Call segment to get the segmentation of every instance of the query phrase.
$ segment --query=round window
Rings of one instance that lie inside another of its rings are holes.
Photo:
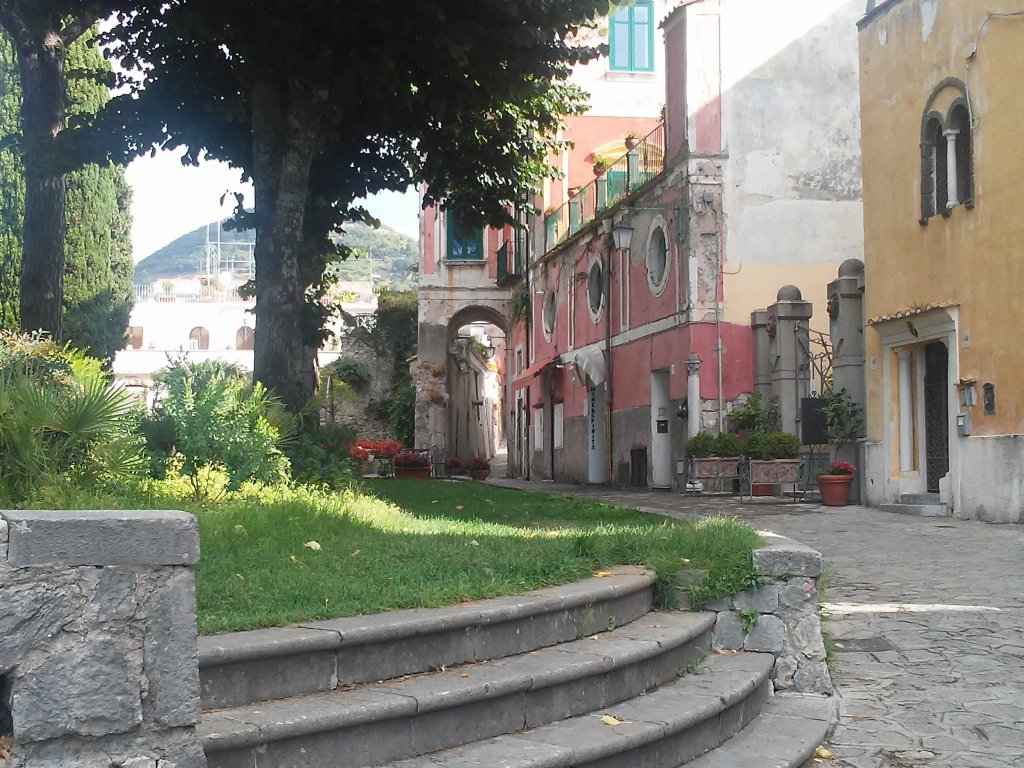
[[[600,262],[594,262],[589,271],[588,280],[588,299],[591,315],[595,317],[600,314],[603,305],[604,291],[604,276],[602,267]]]
[[[550,339],[554,332],[556,317],[556,296],[554,292],[549,290],[546,295],[542,310],[542,323],[545,336]]]
[[[652,291],[657,294],[664,288],[668,269],[667,245],[663,227],[656,227],[651,236],[647,253],[647,270],[648,278]]]

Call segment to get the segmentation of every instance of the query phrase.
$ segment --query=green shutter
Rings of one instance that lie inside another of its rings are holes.
[[[653,0],[638,0],[630,5],[616,9],[609,20],[610,26],[609,48],[610,52],[610,69],[617,71],[654,71],[654,15]]]
[[[467,230],[459,227],[454,216],[449,211],[446,218],[447,244],[447,259],[454,261],[478,261],[484,259],[483,236],[482,229]]]

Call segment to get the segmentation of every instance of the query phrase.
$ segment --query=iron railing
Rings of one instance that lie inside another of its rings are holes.
[[[511,241],[507,241],[497,250],[497,275],[496,280],[499,285],[504,285],[523,276],[525,266],[521,249],[515,248]]]
[[[592,182],[577,190],[568,202],[545,216],[545,252],[550,250],[594,220],[605,210],[612,207],[662,172],[665,164],[665,129],[662,123],[636,145],[614,161],[607,169]]]

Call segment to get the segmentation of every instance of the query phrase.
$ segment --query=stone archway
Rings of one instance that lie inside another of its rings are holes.
[[[479,303],[463,302],[456,308],[450,300],[442,303],[447,306],[433,307],[421,295],[418,355],[411,369],[416,386],[416,445],[420,448],[442,448],[448,453],[470,454],[479,451],[480,443],[465,438],[469,425],[456,432],[457,420],[477,420],[482,423],[491,415],[482,411],[486,399],[475,395],[470,399],[469,391],[479,392],[479,384],[471,375],[481,373],[481,360],[469,352],[470,341],[459,338],[459,330],[469,325],[479,323],[496,326],[504,337],[511,327],[507,314],[507,300],[485,300]],[[506,382],[502,381],[499,402],[504,402]],[[458,436],[459,446],[450,445],[450,437]],[[444,317],[438,310],[455,309]],[[458,399],[453,404],[452,395]]]

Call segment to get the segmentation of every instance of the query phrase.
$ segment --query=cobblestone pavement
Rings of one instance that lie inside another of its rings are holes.
[[[839,694],[839,719],[829,744],[836,757],[829,764],[846,768],[1024,768],[1024,526],[996,525],[950,519],[907,517],[861,507],[827,508],[813,504],[745,503],[722,497],[689,497],[667,492],[597,489],[497,480],[498,484],[576,495],[686,518],[715,514],[733,515],[821,550],[833,578],[823,598],[831,618],[824,627],[837,640],[833,678]]]

